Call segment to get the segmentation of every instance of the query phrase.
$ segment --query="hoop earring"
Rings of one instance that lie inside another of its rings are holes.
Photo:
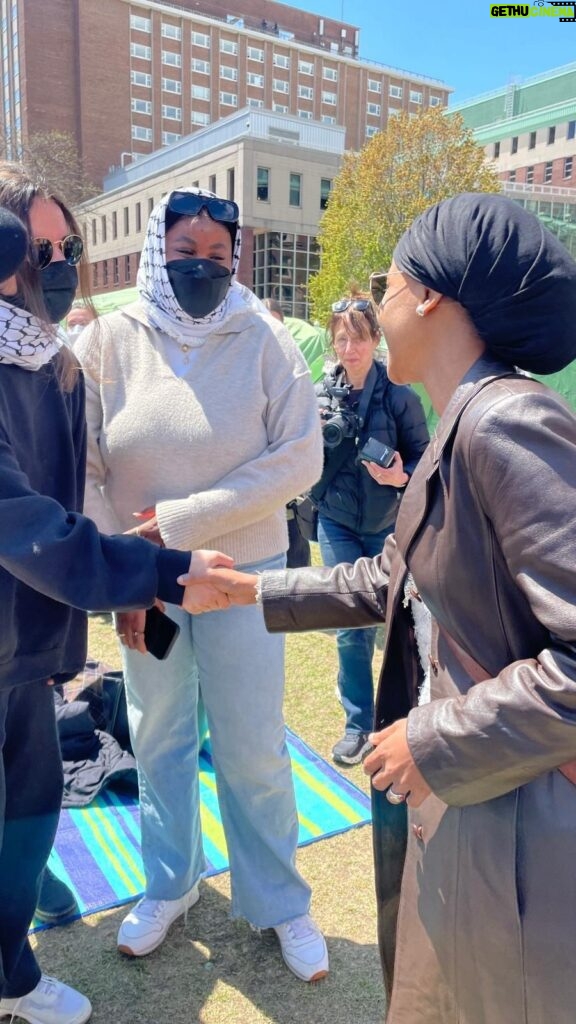
[[[420,317],[424,317],[425,315],[425,308],[424,304],[419,304],[416,308],[415,313]]]

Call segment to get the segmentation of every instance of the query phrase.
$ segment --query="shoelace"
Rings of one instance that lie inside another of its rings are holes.
[[[145,899],[138,905],[136,909],[139,917],[143,918],[149,921],[153,921],[160,917],[166,904],[166,901],[158,901]]]
[[[307,918],[302,916],[284,923],[291,938],[298,940],[309,938],[315,935],[315,931],[311,926]]]
[[[38,991],[48,996],[55,994],[59,983],[54,977],[42,974],[40,979],[34,991]],[[18,1000],[10,1016],[9,1024],[14,1024],[14,1022],[19,1016],[18,1011],[18,1007],[20,1000],[25,998],[25,996],[21,996]],[[29,995],[32,993],[28,993],[25,995]]]

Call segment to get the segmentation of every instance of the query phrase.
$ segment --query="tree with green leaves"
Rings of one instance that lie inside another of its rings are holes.
[[[346,154],[340,171],[334,182],[327,208],[320,224],[319,239],[322,250],[321,269],[308,283],[313,317],[321,323],[327,323],[332,302],[354,290],[366,290],[371,271],[388,269],[395,245],[403,232],[419,213],[434,203],[463,191],[499,192],[501,186],[495,172],[486,164],[484,151],[476,142],[459,114],[448,115],[435,107],[412,118],[406,112],[390,118],[386,129],[370,139],[359,153]]]

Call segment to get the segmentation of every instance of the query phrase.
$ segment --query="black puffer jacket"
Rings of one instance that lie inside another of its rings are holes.
[[[372,436],[400,453],[406,473],[412,474],[429,441],[429,436],[420,399],[410,387],[395,385],[388,380],[385,364],[375,360],[371,371],[376,377],[366,416],[355,438],[345,438],[336,448],[326,448],[323,475],[310,492],[322,518],[329,518],[360,534],[378,533],[395,522],[401,492],[395,488],[376,484],[364,466],[356,462],[357,451]],[[342,378],[343,367],[338,365],[316,387],[319,404],[323,405],[327,396],[326,385],[333,386]],[[344,399],[340,404],[343,408],[358,412],[361,392],[353,392],[352,401]],[[332,477],[335,464],[340,466]],[[371,384],[370,374],[366,386]]]

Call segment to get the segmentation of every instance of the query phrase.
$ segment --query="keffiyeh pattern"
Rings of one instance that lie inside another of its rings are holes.
[[[0,363],[7,363],[20,366],[30,371],[36,371],[52,359],[61,347],[61,342],[58,338],[55,329],[53,332],[34,315],[5,301],[0,300]]]

